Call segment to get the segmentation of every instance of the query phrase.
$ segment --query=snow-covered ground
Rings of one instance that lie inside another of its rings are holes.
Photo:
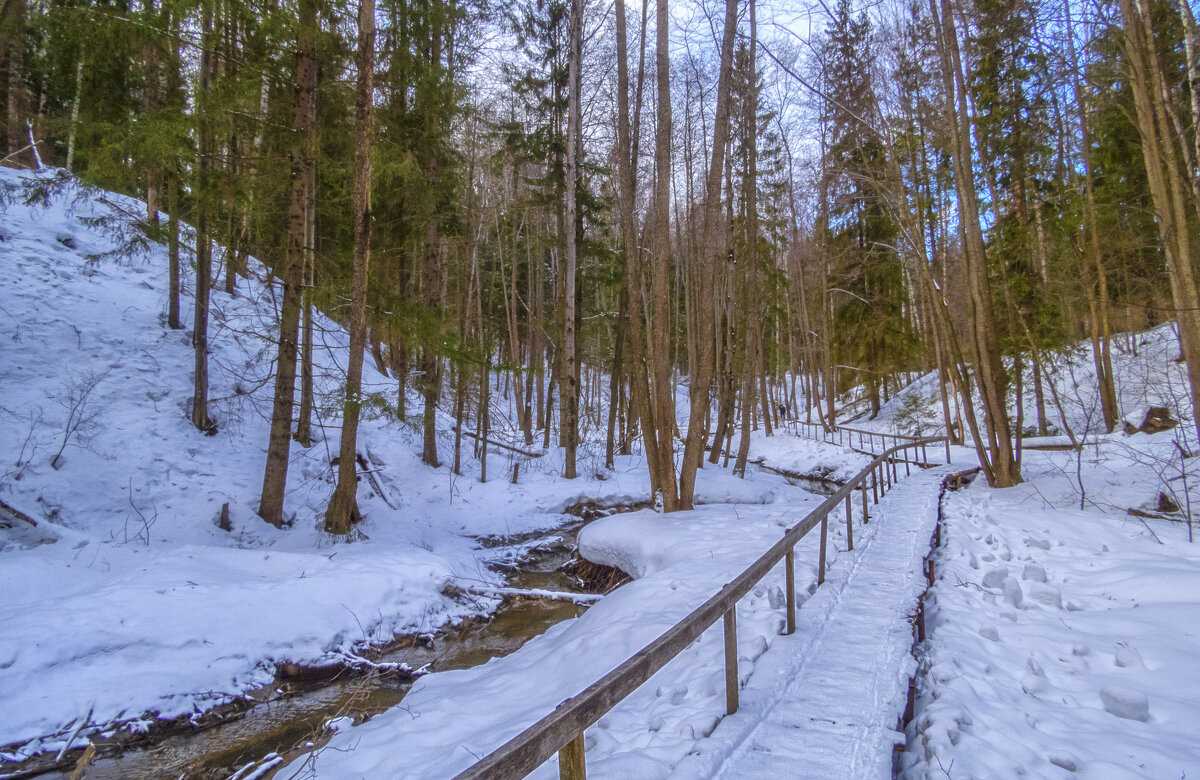
[[[1169,432],[1121,447],[1112,443],[1086,452],[1081,472],[1087,507],[1082,511],[1073,453],[1028,453],[1025,485],[1001,491],[989,490],[979,479],[963,492],[949,494],[945,503],[945,544],[935,561],[939,575],[928,606],[929,649],[920,681],[919,717],[911,726],[904,776],[913,778],[956,777],[1195,777],[1200,771],[1200,748],[1194,733],[1200,706],[1200,547],[1189,543],[1184,523],[1127,516],[1123,510],[1152,504],[1160,485],[1146,452],[1169,451]]]
[[[219,432],[207,437],[189,424],[193,357],[190,331],[166,327],[167,256],[161,244],[124,255],[143,203],[69,183],[43,203],[24,205],[33,176],[0,168],[0,186],[11,189],[0,215],[0,253],[6,278],[0,296],[0,501],[37,520],[36,529],[16,520],[0,530],[0,625],[0,745],[22,745],[11,757],[58,747],[84,718],[97,725],[157,712],[162,718],[194,714],[273,680],[277,661],[318,663],[367,641],[388,639],[396,632],[425,632],[497,606],[497,599],[446,596],[447,584],[501,586],[504,579],[485,565],[505,549],[481,549],[474,537],[515,535],[564,523],[563,508],[580,501],[646,499],[645,468],[626,458],[604,480],[561,481],[558,452],[522,464],[520,485],[509,484],[510,457],[493,451],[491,483],[478,483],[478,464],[467,456],[462,477],[420,464],[420,436],[377,408],[396,401],[396,383],[365,362],[365,390],[375,400],[359,437],[386,497],[362,481],[357,544],[343,544],[321,531],[321,517],[334,485],[330,457],[336,450],[340,384],[348,339],[336,323],[317,317],[317,443],[307,450],[293,443],[286,507],[294,525],[279,531],[255,516],[267,441],[276,313],[274,291],[256,264],[231,298],[218,280],[212,298],[210,397]],[[192,320],[191,252],[184,252],[183,323]],[[450,421],[440,419],[442,460],[451,454]],[[229,503],[231,531],[217,527],[223,504]],[[580,467],[586,475],[598,471],[594,455]]]
[[[647,474],[640,456],[622,458],[606,471],[594,443],[584,443],[580,480],[561,480],[561,451],[522,461],[520,484],[509,484],[510,454],[492,453],[487,484],[478,483],[478,464],[467,456],[462,477],[420,464],[420,432],[384,411],[396,401],[396,381],[364,365],[371,413],[359,436],[380,486],[360,483],[365,518],[351,545],[329,537],[319,528],[332,483],[346,333],[324,316],[317,321],[317,444],[293,448],[287,505],[292,527],[276,530],[255,516],[267,438],[276,293],[257,264],[232,297],[214,290],[210,393],[219,432],[206,437],[187,423],[192,364],[190,333],[165,326],[167,257],[161,245],[123,256],[140,202],[70,187],[43,206],[9,200],[0,211],[0,446],[0,499],[39,523],[0,522],[0,740],[13,758],[62,746],[85,718],[93,724],[195,714],[272,680],[277,662],[317,663],[396,633],[427,632],[497,606],[498,599],[460,595],[504,584],[489,562],[516,554],[510,547],[483,548],[476,539],[552,529],[566,521],[563,509],[581,501],[633,503],[647,498]],[[1157,435],[1101,435],[1087,345],[1055,355],[1052,374],[1067,422],[1087,446],[1077,452],[1026,452],[1023,486],[996,492],[980,482],[945,499],[945,531],[920,670],[917,719],[910,725],[902,770],[910,777],[1196,776],[1200,754],[1187,733],[1200,714],[1200,677],[1192,668],[1200,643],[1200,556],[1177,520],[1126,515],[1127,508],[1160,515],[1160,491],[1184,507],[1200,498],[1197,458],[1181,460],[1178,449],[1197,450],[1173,333],[1165,327],[1118,342],[1114,358],[1123,413],[1136,420],[1147,406],[1166,405],[1184,425]],[[597,520],[579,535],[586,556],[629,571],[636,579],[512,654],[473,669],[421,677],[399,707],[339,733],[308,765],[319,777],[439,777],[461,770],[637,651],[727,582],[821,500],[765,469],[845,479],[869,462],[862,454],[780,432],[770,440],[755,434],[746,480],[709,466],[698,481],[698,510],[669,517],[647,510]],[[706,777],[739,751],[754,715],[806,710],[837,696],[794,662],[839,616],[815,599],[796,637],[779,638],[783,617],[782,573],[776,570],[738,606],[739,650],[747,710],[725,723],[720,627],[713,629],[586,733],[589,773],[595,777]],[[931,376],[898,393],[876,418],[854,426],[937,434],[942,416]],[[816,539],[808,538],[797,551],[800,601],[815,593]],[[835,522],[830,546],[833,573],[852,569],[842,530]],[[911,504],[928,508],[933,481],[922,476]],[[31,177],[0,169],[0,186],[16,187]],[[450,456],[451,420],[441,416],[443,460]],[[184,322],[191,322],[190,272],[185,269]],[[954,448],[955,467],[973,465],[971,450]],[[1033,424],[1032,388],[1026,381],[1026,427]],[[229,504],[231,530],[217,527],[223,504]],[[907,631],[893,614],[879,632]],[[1049,418],[1061,432],[1061,418],[1048,397]]]

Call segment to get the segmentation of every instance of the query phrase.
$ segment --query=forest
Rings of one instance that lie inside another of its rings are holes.
[[[23,691],[108,653],[108,673],[86,668],[1,704],[0,774],[105,770],[99,776],[268,777],[292,759],[314,777],[322,744],[327,777],[403,776],[384,753],[399,710],[487,688],[438,674],[505,655],[498,679],[525,686],[537,666],[515,648],[542,629],[551,670],[528,706],[552,709],[569,695],[571,633],[550,623],[575,619],[593,636],[626,630],[617,609],[673,608],[580,664],[595,680],[690,612],[777,541],[782,513],[845,492],[845,529],[820,527],[819,565],[786,573],[788,594],[753,590],[727,652],[751,669],[795,628],[796,592],[819,616],[826,575],[853,583],[855,538],[882,557],[891,517],[929,534],[953,514],[963,530],[939,553],[862,564],[866,571],[905,570],[893,623],[914,626],[922,561],[938,609],[972,629],[949,642],[959,665],[987,654],[974,641],[1071,647],[1076,661],[1100,646],[1042,625],[1020,639],[977,616],[1047,610],[1077,620],[1109,591],[1066,599],[1069,562],[1041,534],[1106,555],[1130,542],[1124,565],[1148,582],[1163,574],[1149,537],[1200,585],[1197,553],[1160,537],[1191,535],[1200,403],[1200,32],[1192,0],[288,0],[3,0],[0,10],[0,261],[5,265],[0,354],[0,551],[19,596],[0,616],[0,678]],[[251,696],[332,667],[415,686],[375,715],[325,708],[313,737],[252,744],[211,764],[119,764],[129,747],[254,711]],[[897,731],[916,759],[887,764],[903,777],[938,777],[954,754],[964,777],[1104,769],[1053,749],[1015,757],[990,730],[985,749],[959,749],[957,701],[983,725],[986,695],[954,688],[932,650],[914,652],[907,716]],[[680,743],[622,765],[636,738],[588,736],[605,774],[711,776],[741,749],[706,714],[720,694],[700,676],[656,691],[654,706],[705,690],[706,704],[650,718],[642,732],[681,729]],[[1115,651],[1115,666],[1172,675],[1101,689],[1098,708],[1141,729],[1194,716],[1183,703],[1159,721],[1160,698],[1193,689],[1166,640],[1158,663]],[[444,730],[412,725],[414,776],[455,775],[521,726],[473,715]],[[564,608],[503,652],[421,661],[449,632],[487,631],[542,598]],[[135,640],[108,634],[120,604],[156,624],[152,674],[131,694],[112,682],[136,671]],[[30,659],[46,610],[83,625],[83,650]],[[1015,686],[1042,702],[1050,661],[1014,660]],[[934,577],[933,554],[969,560],[976,595]],[[1172,735],[1152,774],[1200,767],[1200,754]],[[67,590],[68,544],[95,555],[78,593]],[[1144,633],[1159,638],[1200,607],[1191,595]],[[527,575],[569,548],[566,585]],[[205,585],[212,571],[225,577],[210,595],[150,597]],[[367,747],[343,754],[346,711]],[[1124,748],[1099,727],[1082,753]],[[1125,647],[1131,641],[1115,621],[1088,629]],[[1132,597],[1148,605],[1170,588],[1147,585]],[[887,447],[913,447],[905,459],[873,462]],[[683,554],[715,561],[705,573],[687,569]],[[987,502],[1011,524],[994,536]],[[389,662],[402,638],[419,656]],[[895,468],[934,500],[934,514]],[[723,552],[712,537],[745,536]],[[497,713],[522,708],[498,693]]]
[[[1045,378],[1064,344],[1089,338],[1100,385],[1104,428],[1118,422],[1110,352],[1120,334],[1175,320],[1194,398],[1200,387],[1200,311],[1193,244],[1200,212],[1200,76],[1195,15],[1188,2],[900,2],[869,7],[725,2],[724,7],[549,2],[254,5],[242,2],[33,4],[7,0],[4,10],[4,134],[9,164],[37,157],[98,186],[144,199],[146,230],[170,242],[172,269],[180,265],[180,222],[196,225],[195,321],[181,322],[177,270],[168,291],[170,327],[192,326],[195,355],[192,424],[204,431],[220,427],[208,404],[208,298],[216,288],[235,295],[248,256],[259,259],[281,283],[272,423],[259,514],[267,523],[282,524],[289,447],[312,444],[314,309],[347,326],[358,346],[346,373],[340,483],[327,528],[345,534],[356,514],[352,483],[356,417],[375,402],[359,391],[363,350],[401,386],[420,390],[420,409],[406,409],[404,392],[387,414],[423,422],[425,463],[461,462],[463,433],[477,454],[490,433],[489,380],[512,393],[522,442],[565,447],[564,477],[575,477],[580,442],[603,443],[606,465],[640,439],[665,510],[690,508],[701,459],[733,458],[744,471],[749,435],[730,453],[734,429],[771,431],[785,415],[832,420],[838,394],[857,387],[874,409],[917,373],[940,372],[947,430],[975,447],[992,486],[1020,482],[1020,437],[1059,428]],[[1014,417],[1008,406],[1030,365],[1037,419]],[[434,409],[452,408],[459,431],[452,452],[438,451]],[[691,408],[678,446],[671,387],[686,376]]]

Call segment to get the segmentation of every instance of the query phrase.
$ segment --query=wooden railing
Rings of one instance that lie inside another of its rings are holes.
[[[739,691],[737,662],[736,603],[765,577],[781,559],[785,562],[786,618],[784,634],[792,634],[796,624],[795,571],[794,546],[818,525],[820,529],[818,584],[825,579],[828,524],[831,513],[844,503],[848,548],[853,549],[853,501],[856,491],[861,495],[862,522],[869,522],[868,490],[875,504],[898,480],[900,463],[908,475],[912,464],[927,466],[926,445],[941,442],[941,437],[909,440],[887,449],[801,521],[785,531],[781,539],[727,585],[659,637],[590,686],[457,776],[457,780],[474,780],[523,777],[558,752],[561,779],[582,780],[585,776],[583,732],[663,667],[719,619],[723,620],[727,715],[737,711]],[[897,457],[897,453],[911,450],[911,459]]]
[[[791,421],[792,428],[806,437],[856,449],[861,452],[872,454],[889,446],[898,446],[902,443],[912,443],[922,441],[921,437],[865,430],[843,426],[801,421]],[[941,437],[935,441],[944,442],[946,447],[946,459],[950,460],[949,445],[949,438]],[[926,451],[922,448],[921,457],[927,463]]]

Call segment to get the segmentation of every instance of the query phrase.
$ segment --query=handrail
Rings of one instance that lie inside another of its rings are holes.
[[[814,438],[854,449],[854,435],[857,434],[859,447],[857,451],[864,452],[864,440],[870,438],[880,438],[885,448],[890,438],[895,446],[902,442],[921,442],[921,437],[889,432],[873,431],[834,424],[794,420],[794,424],[804,429],[812,429],[819,430],[821,435]],[[950,461],[950,453],[949,449],[950,441],[948,437],[938,437],[937,441],[944,441],[946,446],[946,459]]]
[[[736,605],[781,559],[786,561],[787,611],[785,635],[795,631],[794,546],[820,523],[821,536],[818,584],[824,581],[826,562],[826,540],[829,514],[841,503],[845,502],[849,549],[853,549],[851,499],[857,489],[862,495],[863,522],[868,522],[867,503],[868,480],[875,503],[898,480],[898,467],[897,452],[942,441],[942,437],[915,440],[887,449],[798,523],[785,531],[783,537],[732,581],[656,639],[574,697],[560,703],[556,709],[457,776],[456,780],[473,780],[524,777],[559,751],[562,778],[584,778],[584,755],[583,732],[692,643],[719,618],[724,618],[727,715],[738,708],[738,689],[736,634]]]

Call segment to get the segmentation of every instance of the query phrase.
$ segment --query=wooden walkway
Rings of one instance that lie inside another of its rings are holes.
[[[707,741],[677,767],[672,777],[769,778],[891,778],[893,747],[904,740],[896,728],[906,704],[909,679],[916,665],[910,653],[913,637],[910,619],[926,586],[922,566],[936,524],[939,482],[948,470],[943,466],[901,481],[873,511],[870,524],[859,531],[855,552],[839,556],[826,581],[799,611],[796,634],[779,637],[758,663],[742,694],[740,711],[725,718]]]

